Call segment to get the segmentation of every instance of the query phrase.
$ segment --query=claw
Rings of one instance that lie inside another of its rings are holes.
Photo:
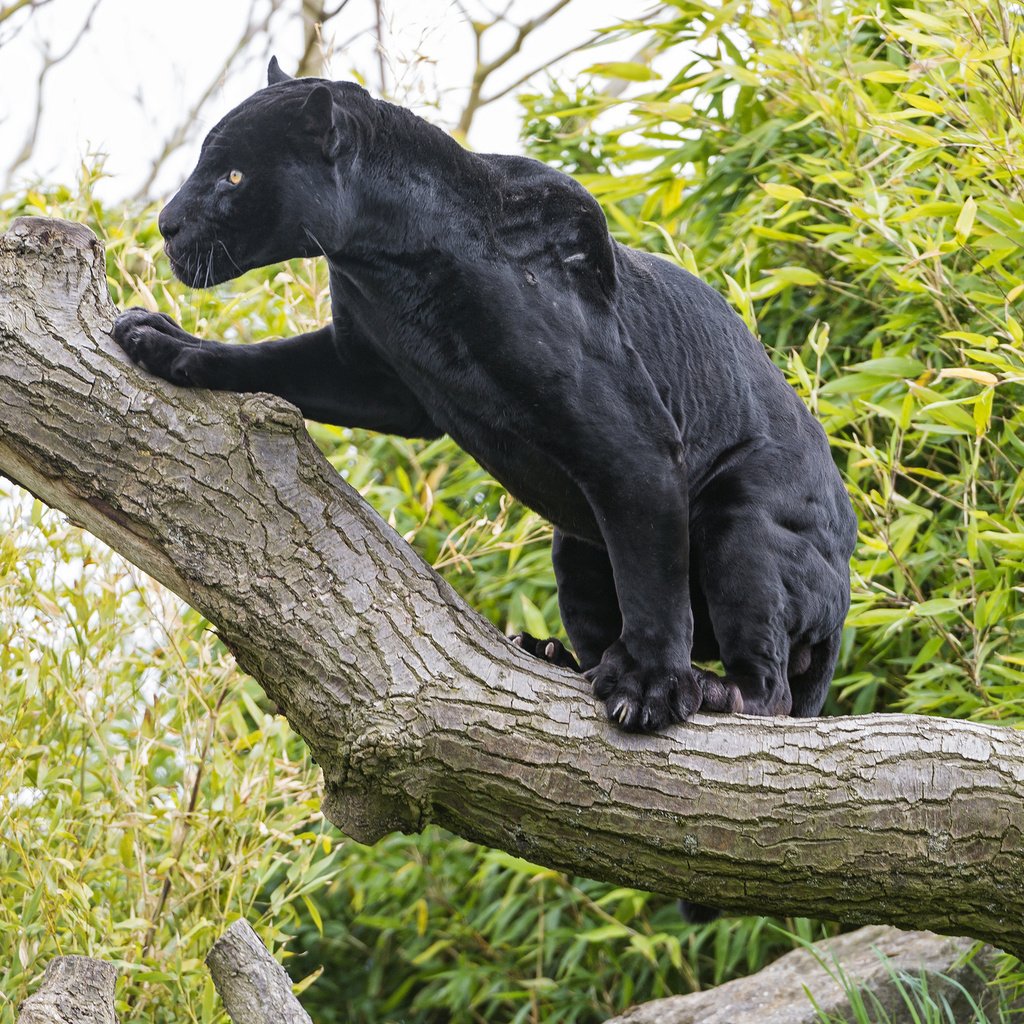
[[[553,659],[555,655],[555,646],[554,642],[549,642],[544,649],[544,653],[545,657],[549,659]]]
[[[512,645],[517,647],[522,648],[522,637],[518,635],[512,638]]]

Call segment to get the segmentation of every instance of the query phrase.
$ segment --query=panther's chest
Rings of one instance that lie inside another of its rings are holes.
[[[497,428],[479,418],[468,416],[456,416],[445,426],[446,432],[500,482],[517,499],[566,533],[600,543],[601,535],[594,515],[581,488],[571,474],[531,437],[527,423],[524,430]]]

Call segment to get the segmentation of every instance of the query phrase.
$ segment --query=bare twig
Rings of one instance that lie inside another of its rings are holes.
[[[376,53],[378,62],[379,88],[381,95],[388,95],[388,87],[386,61],[386,52],[384,40],[384,17],[382,0],[373,0],[375,20],[375,27]]]
[[[455,130],[463,139],[467,136],[476,113],[493,98],[486,100],[482,98],[483,89],[489,77],[496,71],[503,67],[519,53],[530,34],[549,21],[573,0],[556,0],[545,11],[515,27],[515,36],[505,49],[488,62],[482,56],[484,35],[498,24],[506,24],[511,5],[489,22],[483,23],[470,18],[462,4],[458,4],[459,9],[466,16],[475,38],[476,65],[471,81],[469,94]],[[539,68],[530,73],[535,74]]]
[[[177,126],[166,139],[160,152],[154,160],[144,181],[132,198],[136,200],[148,198],[159,172],[169,157],[181,147],[190,138],[200,112],[234,66],[239,57],[246,51],[254,39],[268,31],[271,19],[281,7],[285,0],[269,0],[268,9],[262,17],[256,18],[257,0],[252,1],[245,29],[217,72]]]
[[[69,45],[59,55],[53,55],[48,44],[44,45],[43,62],[37,78],[35,92],[35,103],[32,120],[21,148],[9,165],[6,172],[6,180],[9,184],[17,170],[31,158],[37,142],[44,110],[44,95],[46,80],[52,70],[70,56],[77,47],[91,26],[92,20],[102,0],[94,0],[85,20]],[[31,5],[34,9],[42,5],[37,3]],[[4,20],[0,10],[0,24]]]
[[[24,9],[29,8],[31,12],[52,2],[52,0],[13,0],[15,1],[0,8],[0,25]]]
[[[596,34],[584,42],[571,45],[558,54],[533,67],[527,72],[496,92],[481,98],[478,109],[501,99],[521,86],[539,73],[557,62],[574,53],[592,46],[602,38]]]

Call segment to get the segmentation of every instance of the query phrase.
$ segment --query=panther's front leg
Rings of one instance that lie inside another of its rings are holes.
[[[604,652],[599,663],[585,673],[594,685],[595,695],[604,701],[609,718],[629,731],[651,732],[687,719],[698,710],[724,712],[741,710],[742,700],[736,687],[692,665],[693,623],[689,592],[689,529],[685,469],[680,456],[669,460],[637,451],[639,466],[592,489],[592,500],[607,548],[622,616],[622,633]],[[643,475],[633,477],[638,467]]]
[[[198,339],[181,329],[169,316],[135,308],[121,313],[113,325],[112,336],[136,364],[177,385],[238,392],[266,392],[278,395],[297,406],[306,418],[341,426],[360,427],[410,437],[437,437],[440,433],[414,393],[337,316],[332,324],[296,337],[245,344],[234,344]]]

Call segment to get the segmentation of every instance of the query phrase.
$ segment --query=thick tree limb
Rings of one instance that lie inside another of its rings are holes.
[[[0,241],[0,470],[99,536],[199,609],[309,744],[324,773],[325,813],[348,834],[369,842],[394,829],[417,830],[432,820],[469,838],[566,870],[736,909],[886,923],[977,937],[1024,955],[1024,735],[1007,729],[907,715],[824,720],[774,720],[703,716],[662,736],[625,735],[608,725],[581,678],[531,660],[470,611],[336,474],[307,437],[296,409],[265,395],[237,396],[174,388],[135,369],[106,335],[112,319],[100,245],[84,227],[37,219],[18,221]]]
[[[282,966],[273,958],[249,924],[242,919],[233,923],[214,944],[206,958],[214,984],[232,1021],[236,1024],[312,1024],[311,1020],[293,993],[291,980]]]
[[[47,965],[41,985],[36,992],[22,1003],[16,1024],[118,1024],[113,1003],[117,970],[114,966],[103,961],[81,956],[56,957]]]

